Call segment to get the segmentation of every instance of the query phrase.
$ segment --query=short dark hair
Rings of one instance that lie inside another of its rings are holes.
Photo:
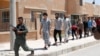
[[[48,16],[48,14],[47,13],[43,13],[43,16]]]
[[[18,17],[18,19],[22,19],[23,21],[23,17]]]
[[[54,14],[59,16],[59,13],[56,13]]]

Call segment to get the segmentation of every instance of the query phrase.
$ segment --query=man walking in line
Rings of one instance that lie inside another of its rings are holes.
[[[54,45],[57,45],[57,39],[56,35],[59,34],[59,38],[60,44],[62,42],[61,31],[62,23],[62,19],[60,18],[58,13],[56,13],[55,16],[55,25],[54,34],[54,38],[55,42]]]
[[[48,17],[48,14],[47,13],[43,13],[43,16],[44,17],[41,22],[40,34],[41,34],[41,29],[43,34],[43,40],[44,40],[45,46],[44,46],[44,49],[48,49],[48,47],[50,47],[50,41],[49,41],[50,36],[49,35],[50,34],[50,19],[47,18]],[[43,29],[43,30],[42,29]]]
[[[97,25],[94,17],[92,17],[92,34],[95,32]]]
[[[84,37],[90,36],[88,34],[88,20],[85,16],[84,19],[83,23],[84,27]]]
[[[75,40],[74,35],[76,38],[77,39],[78,39],[77,32],[78,29],[77,24],[73,23],[71,28],[72,30],[72,38],[73,36],[72,40]]]
[[[26,37],[25,39],[27,32],[28,34],[28,31],[26,27],[23,22],[23,17],[19,17],[18,20],[18,25],[17,26],[13,28],[13,30],[15,33],[16,37],[14,47],[15,56],[19,56],[19,52],[18,54],[20,46],[26,51],[31,51],[31,54],[34,54],[34,50],[29,48],[26,43]]]
[[[88,36],[90,32],[91,34],[92,36],[92,29],[93,25],[92,27],[92,21],[90,16],[88,19]]]
[[[71,22],[69,16],[66,16],[65,14],[64,21],[64,33],[65,37],[64,42],[68,42],[69,32],[71,29]]]
[[[81,39],[82,38],[83,28],[83,24],[82,19],[79,19],[78,24],[78,33],[80,37],[78,38]]]

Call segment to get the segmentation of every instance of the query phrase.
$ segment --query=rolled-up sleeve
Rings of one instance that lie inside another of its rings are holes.
[[[26,33],[24,34],[28,33],[28,30],[25,24],[24,26],[25,30],[23,30],[23,33]]]

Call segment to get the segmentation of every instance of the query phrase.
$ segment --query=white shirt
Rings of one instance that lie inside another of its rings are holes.
[[[67,19],[64,19],[64,30],[69,29],[71,26],[71,22],[69,18],[65,18]]]
[[[61,30],[62,24],[62,18],[57,18],[59,19],[55,19],[55,29],[57,30]]]

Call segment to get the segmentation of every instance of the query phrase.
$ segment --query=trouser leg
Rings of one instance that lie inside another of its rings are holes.
[[[59,37],[59,41],[62,42],[61,31],[61,30],[58,31]]]
[[[100,26],[97,26],[97,30],[100,34]]]
[[[84,37],[88,36],[88,28],[85,28],[84,31]]]
[[[15,56],[19,56],[19,50],[20,44],[18,44],[15,40],[14,48]]]
[[[66,28],[65,33],[65,37],[64,41],[67,41],[68,39],[68,30]]]
[[[33,49],[29,48],[26,43],[27,42],[23,42],[20,44],[24,51],[33,51]]]
[[[84,38],[86,35],[86,29],[84,27]]]
[[[50,44],[49,37],[49,32],[43,32],[43,37],[45,45],[49,45]]]
[[[57,41],[57,37],[56,36],[57,34],[57,30],[54,30],[54,39],[56,43]]]
[[[80,28],[79,31],[80,38],[82,38],[82,30]]]
[[[74,30],[72,30],[72,35],[74,41],[74,34],[75,34]]]

